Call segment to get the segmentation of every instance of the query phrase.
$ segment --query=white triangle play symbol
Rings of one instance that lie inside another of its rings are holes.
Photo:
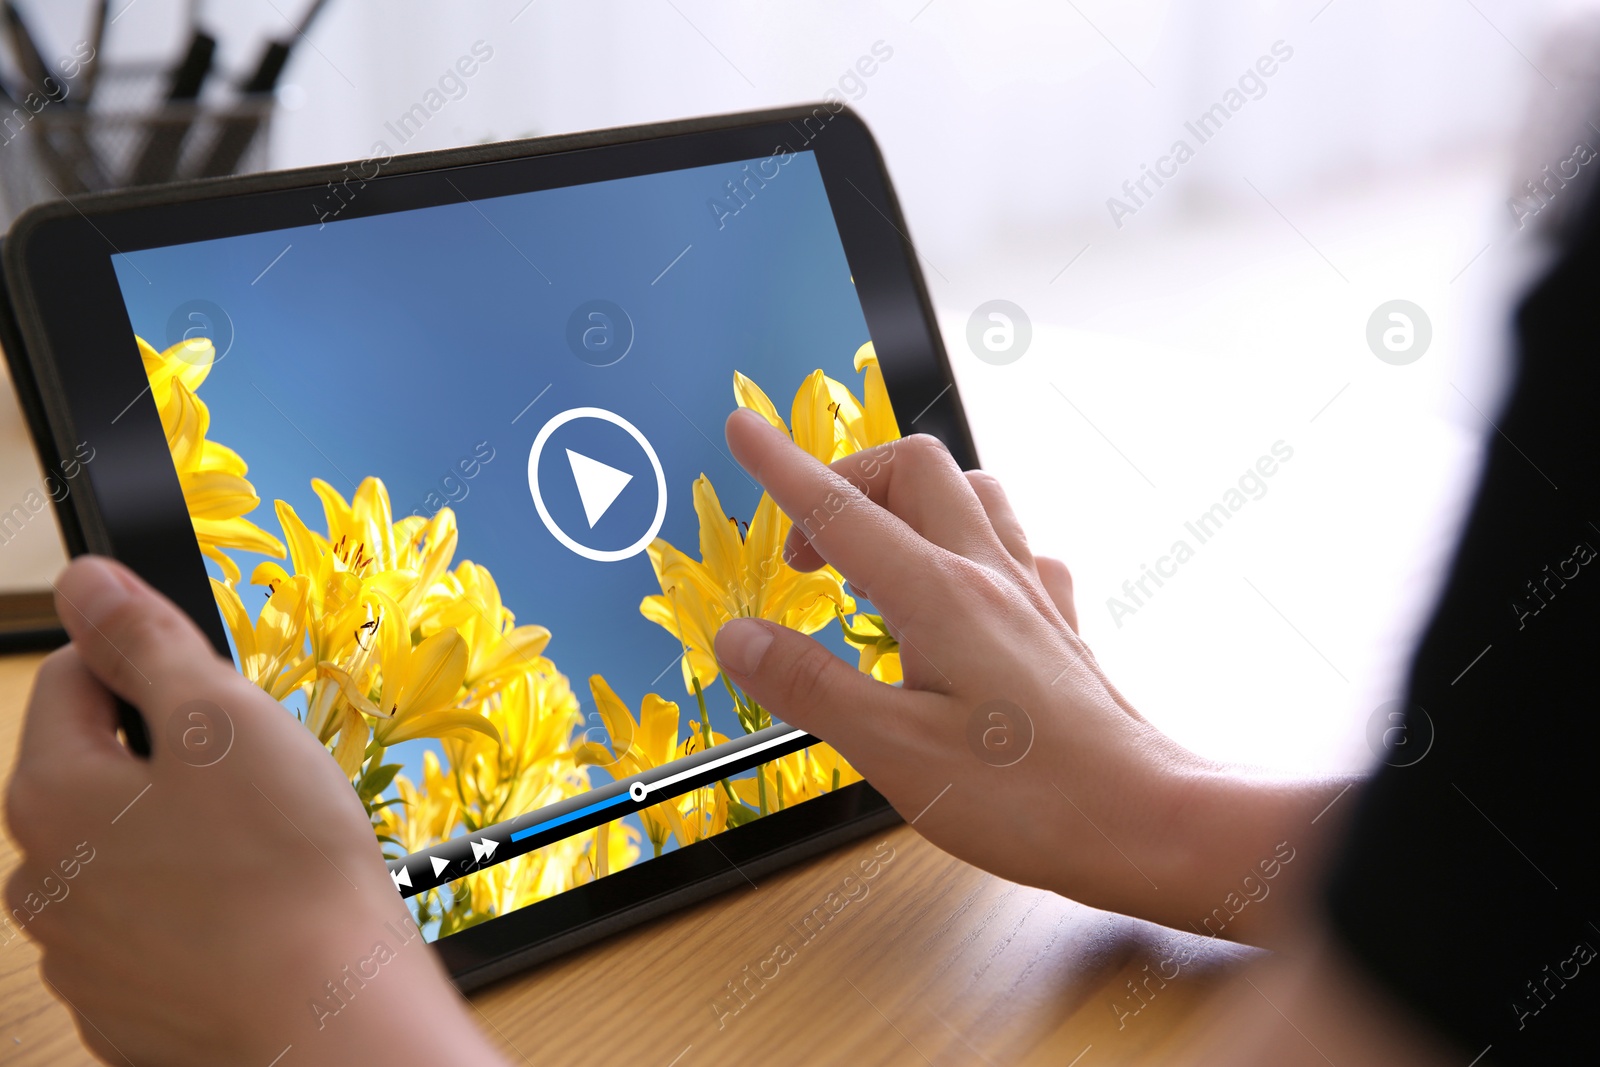
[[[437,856],[430,857],[436,879],[440,875],[445,868],[449,866],[449,861]]]
[[[588,523],[591,529],[606,512],[624,488],[633,479],[633,475],[573,451],[565,449]]]

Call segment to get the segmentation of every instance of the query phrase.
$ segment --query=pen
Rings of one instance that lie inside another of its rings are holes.
[[[314,0],[290,38],[269,41],[254,72],[240,88],[246,104],[259,104],[266,95],[273,92],[297,40],[303,37],[328,0]],[[221,123],[216,139],[199,172],[202,177],[232,174],[262,125],[260,111],[242,110]]]
[[[56,79],[48,69],[37,39],[28,31],[19,11],[13,4],[8,17],[13,19],[21,39],[30,43],[32,58],[30,65],[41,70],[45,85],[55,82],[59,87],[59,94],[47,94],[51,100],[61,104],[66,113],[54,117],[63,128],[70,156],[66,161],[81,186],[88,191],[109,189],[114,183],[103,166],[89,138],[88,103],[96,68],[94,60],[98,56],[99,39],[103,34],[109,0],[102,0],[95,32],[97,37],[90,57],[79,71],[83,76],[80,92],[74,97],[64,79]]]
[[[177,167],[183,144],[194,121],[193,111],[179,112],[170,105],[193,105],[198,99],[205,80],[211,69],[217,44],[216,39],[199,28],[200,0],[191,3],[192,36],[186,54],[173,72],[165,105],[154,117],[144,146],[134,165],[129,181],[130,185],[146,185],[171,180]]]
[[[85,107],[90,104],[102,64],[100,60],[108,23],[110,0],[99,0],[96,7],[90,39],[91,51],[90,57],[84,63],[80,93],[80,104]]]

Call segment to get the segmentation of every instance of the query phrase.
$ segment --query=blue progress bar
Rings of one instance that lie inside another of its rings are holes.
[[[516,831],[511,834],[511,842],[517,842],[546,830],[557,827],[629,800],[631,795],[625,790],[613,796],[567,813]]]

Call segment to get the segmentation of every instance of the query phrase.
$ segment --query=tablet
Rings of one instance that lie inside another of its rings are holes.
[[[19,220],[4,246],[4,342],[71,550],[122,559],[188,611],[218,649],[323,742],[365,804],[395,885],[458,983],[467,988],[884,825],[895,813],[834,750],[773,718],[718,670],[711,639],[727,617],[753,614],[802,630],[888,683],[898,680],[898,648],[867,602],[832,570],[800,575],[780,559],[789,522],[728,454],[721,427],[736,403],[757,409],[823,460],[873,448],[887,457],[902,433],[934,433],[969,467],[974,453],[905,225],[868,129],[842,105],[821,106],[401,156],[380,142],[362,163],[142,190],[38,207]],[[216,721],[166,743],[192,763],[225,757]]]

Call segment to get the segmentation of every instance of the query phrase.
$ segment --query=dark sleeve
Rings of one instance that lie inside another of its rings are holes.
[[[1393,750],[1363,795],[1327,891],[1333,933],[1391,996],[1458,1044],[1467,1061],[1491,1048],[1480,1064],[1600,1062],[1600,931],[1595,818],[1600,805],[1600,474],[1600,235],[1589,225],[1519,310],[1516,386],[1496,422],[1480,485],[1447,585],[1412,663],[1408,684],[1406,746]]]

